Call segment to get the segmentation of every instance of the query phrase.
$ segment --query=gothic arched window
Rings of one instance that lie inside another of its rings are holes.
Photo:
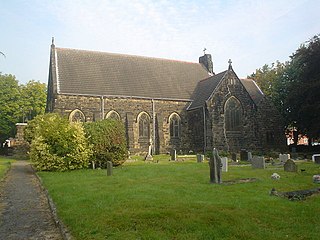
[[[169,117],[170,131],[170,137],[173,138],[179,138],[180,136],[180,131],[181,121],[179,115],[175,113],[174,113]]]
[[[149,114],[143,113],[138,117],[139,131],[139,138],[149,140],[150,136],[150,119],[148,115]]]
[[[72,122],[85,122],[85,116],[83,112],[78,109],[76,109],[72,111],[69,116],[69,121]]]
[[[234,97],[230,97],[227,101],[225,105],[225,129],[229,131],[239,131],[241,130],[242,112],[242,108],[240,102]]]
[[[116,111],[112,110],[111,111],[107,113],[105,118],[107,119],[111,119],[119,121],[121,120],[120,116]]]

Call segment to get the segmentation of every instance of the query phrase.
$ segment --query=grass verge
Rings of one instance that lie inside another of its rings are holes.
[[[14,160],[3,157],[0,157],[0,180],[2,180],[6,173],[9,169],[12,161]]]
[[[320,185],[312,183],[312,175],[320,173],[319,165],[311,163],[298,163],[300,168],[304,168],[304,172],[292,173],[284,172],[282,167],[269,166],[264,170],[254,170],[249,166],[229,166],[229,172],[223,174],[223,180],[231,180],[243,178],[258,178],[256,182],[229,185],[217,185],[209,184],[209,169],[207,163],[195,163],[195,159],[179,162],[169,162],[167,158],[159,156],[157,164],[153,163],[148,164],[141,161],[136,161],[114,169],[113,175],[108,177],[105,170],[81,170],[69,172],[39,172],[41,177],[57,207],[59,217],[69,228],[75,239],[260,239],[318,239],[320,232],[319,218],[320,208],[320,194],[309,197],[304,201],[291,201],[269,195],[269,191],[274,187],[279,191],[289,191],[319,187]],[[269,178],[274,171],[281,175],[281,179],[276,181]]]

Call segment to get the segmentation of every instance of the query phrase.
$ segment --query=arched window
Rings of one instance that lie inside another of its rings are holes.
[[[150,136],[150,119],[147,113],[141,113],[138,118],[139,130],[139,138],[142,139],[149,140]]]
[[[69,121],[72,122],[85,122],[85,116],[83,112],[78,109],[76,109],[72,111],[69,116]]]
[[[107,113],[105,118],[107,119],[111,119],[119,121],[121,120],[120,116],[116,111],[112,110]]]
[[[170,130],[170,137],[173,138],[179,138],[180,136],[180,131],[181,121],[179,115],[175,113],[171,114],[169,118]]]
[[[225,126],[226,130],[231,131],[239,131],[241,130],[242,112],[242,108],[240,103],[239,100],[234,97],[230,97],[227,101],[225,105]]]

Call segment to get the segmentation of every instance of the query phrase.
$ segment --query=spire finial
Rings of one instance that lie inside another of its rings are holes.
[[[206,53],[204,52],[208,49],[204,48],[203,51],[205,56]]]
[[[228,62],[229,64],[229,68],[228,66],[229,70],[232,69],[232,60],[230,58]]]
[[[54,37],[52,37],[52,45],[54,45]]]

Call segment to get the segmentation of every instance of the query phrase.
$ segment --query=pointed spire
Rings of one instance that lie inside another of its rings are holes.
[[[54,37],[52,37],[52,46],[54,46]]]

